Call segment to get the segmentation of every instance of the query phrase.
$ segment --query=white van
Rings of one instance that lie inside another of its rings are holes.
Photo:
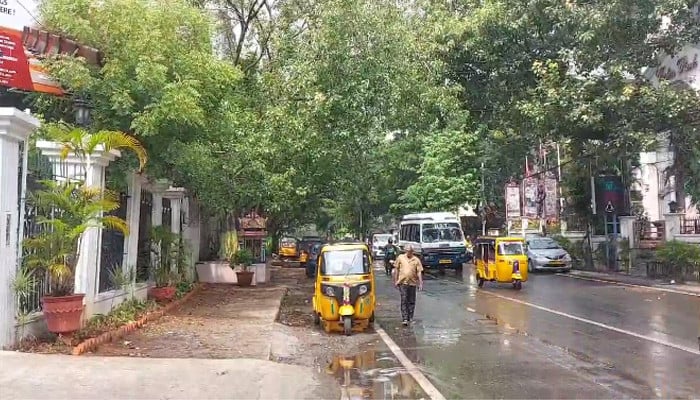
[[[405,215],[400,222],[399,245],[403,250],[407,244],[413,245],[415,252],[420,258],[425,268],[438,268],[442,270],[446,268],[461,270],[467,259],[466,243],[459,219],[455,214],[446,212],[436,212],[432,213],[419,213]]]

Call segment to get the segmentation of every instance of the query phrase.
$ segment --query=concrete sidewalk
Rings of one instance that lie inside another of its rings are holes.
[[[160,359],[113,357],[81,357],[5,352],[0,352],[0,398],[9,399],[211,399],[339,399],[338,389],[333,380],[309,368],[253,359]]]
[[[681,293],[692,295],[700,296],[700,284],[693,283],[679,284],[672,284],[659,280],[650,279],[641,277],[633,277],[628,275],[596,272],[573,270],[566,274],[557,274],[563,276],[568,276],[575,278],[587,279],[641,286],[645,286],[665,291]]]

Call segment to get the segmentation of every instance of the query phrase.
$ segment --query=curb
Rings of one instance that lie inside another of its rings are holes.
[[[88,339],[73,347],[72,351],[72,355],[77,356],[96,350],[102,344],[116,340],[142,327],[148,322],[156,320],[174,309],[179,307],[187,301],[202,288],[202,284],[197,284],[192,290],[181,298],[166,305],[161,308],[148,313],[136,321],[133,321],[111,331],[106,332],[96,337]]]
[[[644,284],[630,283],[606,277],[598,277],[583,275],[569,273],[569,274],[556,273],[555,275],[576,279],[597,282],[609,283],[621,286],[644,288],[671,293],[691,296],[700,297],[700,292],[696,292],[670,287],[664,287],[654,283]]]
[[[281,311],[281,306],[285,296],[287,295],[289,291],[289,287],[283,287],[277,308],[277,310],[273,319],[270,324],[275,324],[279,318]],[[272,355],[272,341],[271,339],[269,344],[268,342],[268,346],[266,359],[269,361],[274,361],[271,359]]]

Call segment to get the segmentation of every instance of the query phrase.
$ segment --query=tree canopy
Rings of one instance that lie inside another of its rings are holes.
[[[592,164],[612,166],[629,175],[640,150],[655,148],[664,131],[676,156],[672,172],[682,184],[677,190],[700,199],[697,92],[668,85],[651,86],[645,68],[657,66],[661,58],[700,36],[693,9],[681,0],[606,1],[496,0],[481,1],[293,0],[274,2],[267,0],[156,1],[150,0],[44,0],[40,6],[42,26],[102,51],[104,64],[94,68],[75,58],[59,57],[47,61],[50,70],[68,90],[89,100],[93,110],[92,130],[122,130],[140,139],[150,155],[147,173],[189,188],[208,210],[224,215],[254,208],[266,213],[278,231],[314,221],[321,229],[364,232],[385,217],[408,211],[455,210],[466,203],[502,203],[504,182],[523,175],[524,161],[540,143],[557,141],[571,164],[567,186],[573,210],[586,213],[586,194],[578,173]],[[62,99],[38,96],[34,105],[50,119],[68,119],[70,104]],[[133,167],[134,160],[121,161]]]

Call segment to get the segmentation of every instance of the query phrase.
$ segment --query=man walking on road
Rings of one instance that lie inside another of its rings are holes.
[[[414,254],[414,249],[412,245],[407,245],[405,249],[405,253],[398,256],[395,262],[392,276],[395,286],[399,288],[401,295],[401,309],[403,325],[407,325],[413,318],[415,308],[416,294],[416,290],[422,290],[423,286],[423,280],[422,276],[423,268],[421,262]]]

